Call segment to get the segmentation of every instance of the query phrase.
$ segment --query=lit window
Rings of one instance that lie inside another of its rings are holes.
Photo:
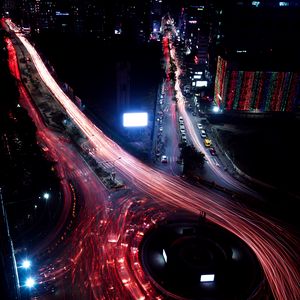
[[[279,6],[283,7],[284,6],[289,6],[289,2],[279,2]]]

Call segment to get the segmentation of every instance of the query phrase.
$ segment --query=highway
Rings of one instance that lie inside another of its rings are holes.
[[[176,40],[176,31],[174,27],[173,30],[161,30],[166,33],[163,38],[162,44],[164,59],[164,63],[166,75],[163,85],[166,103],[164,104],[164,108],[167,117],[162,125],[165,130],[171,131],[169,135],[165,137],[169,145],[169,150],[165,154],[170,155],[170,168],[172,173],[174,168],[174,153],[176,148],[178,157],[178,145],[179,141],[176,135],[176,129],[179,130],[178,114],[183,118],[187,142],[195,147],[196,150],[205,154],[205,160],[202,177],[208,182],[213,182],[233,192],[252,197],[263,201],[260,195],[228,174],[228,173],[222,166],[217,157],[211,155],[207,147],[205,147],[203,141],[204,139],[200,137],[200,131],[196,126],[196,117],[192,116],[186,107],[187,100],[183,94],[182,89],[181,76],[182,72],[181,64],[178,58],[177,50],[173,41]],[[175,67],[174,78],[171,79],[171,75],[172,63]],[[176,104],[172,99],[176,94]]]
[[[230,201],[225,197],[218,195],[213,191],[196,187],[175,176],[169,175],[143,163],[125,151],[91,122],[63,92],[48,71],[36,50],[22,34],[15,33],[28,52],[33,63],[42,80],[86,137],[92,155],[101,161],[114,161],[116,171],[125,181],[128,189],[112,194],[108,192],[72,146],[60,141],[55,134],[46,128],[38,116],[38,112],[28,102],[21,104],[29,110],[39,130],[39,136],[58,161],[58,172],[64,172],[61,176],[65,194],[66,212],[71,210],[70,200],[72,196],[68,178],[75,184],[84,200],[84,207],[76,219],[76,227],[70,235],[61,237],[60,251],[56,251],[56,256],[49,254],[47,262],[52,261],[51,268],[46,265],[41,268],[41,281],[67,280],[69,286],[62,283],[57,299],[64,299],[72,295],[73,299],[163,299],[167,297],[157,291],[142,270],[138,257],[138,246],[146,231],[158,221],[178,210],[184,210],[194,214],[205,211],[208,220],[228,230],[246,242],[256,255],[262,267],[275,299],[282,300],[300,300],[299,245],[299,241],[286,229],[285,225],[248,209],[240,203]],[[179,106],[192,138],[197,146],[197,140],[184,110]],[[17,60],[10,56],[11,70],[17,74],[17,69],[12,60]],[[216,170],[217,176],[224,176]],[[78,289],[69,289],[75,285]],[[62,219],[60,225],[65,224]],[[53,295],[51,299],[56,299]]]
[[[198,128],[195,127],[195,123],[193,119],[187,111],[186,106],[186,99],[182,92],[181,86],[181,82],[180,78],[182,71],[180,62],[179,62],[176,48],[172,40],[174,39],[169,31],[165,36],[163,45],[164,49],[164,56],[169,56],[166,60],[168,63],[171,59],[176,67],[175,76],[175,84],[174,89],[176,94],[177,102],[178,112],[183,118],[187,134],[189,139],[194,147],[199,151],[205,154],[206,160],[206,167],[211,175],[209,177],[213,178],[217,182],[221,185],[230,189],[243,193],[249,194],[253,196],[258,197],[257,193],[256,193],[248,187],[235,179],[222,169],[216,158],[211,156],[207,148],[203,144],[203,140],[200,136]],[[168,66],[171,64],[167,63],[166,72],[169,72]],[[177,30],[172,30],[173,34]]]

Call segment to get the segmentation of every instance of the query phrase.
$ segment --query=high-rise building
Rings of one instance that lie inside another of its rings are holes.
[[[16,0],[4,0],[3,2],[3,6],[5,11],[11,11],[15,9],[16,7]]]
[[[226,1],[226,5],[220,1],[215,2],[214,18],[212,18],[213,28],[211,36],[212,47],[211,56],[212,67],[216,68],[215,89],[214,101],[226,110],[263,111],[299,111],[300,83],[300,60],[295,45],[299,44],[300,37],[297,33],[300,27],[300,1],[289,1],[285,2],[267,0],[269,1]]]
[[[261,68],[247,68],[242,64],[236,64],[231,60],[225,60],[219,56],[218,60],[215,84],[215,102],[222,110],[233,110],[259,112],[290,112],[299,111],[300,107],[300,71],[290,69],[289,71],[282,69],[280,70],[272,68],[265,69]]]
[[[130,74],[129,76],[131,66],[129,62],[125,61],[117,63],[117,105],[116,109],[119,114],[129,108],[130,104]]]
[[[209,22],[209,9],[210,7],[208,1],[204,0],[200,1],[191,1],[185,1],[182,5],[179,12],[179,18],[175,20],[176,25],[178,34],[178,38],[185,43],[187,49],[187,53],[191,53],[195,60],[196,64],[200,64],[205,65],[208,63],[208,50],[210,29]]]
[[[63,32],[88,33],[98,38],[105,40],[122,38],[143,41],[149,40],[151,32],[159,31],[159,26],[161,15],[161,6],[162,0],[150,0],[141,2],[136,0],[119,0],[102,2],[94,0],[24,0],[17,1],[11,0],[6,0],[4,7],[9,8],[12,13],[12,17],[19,23],[29,25],[35,31],[40,31],[47,30]]]
[[[158,40],[160,40],[160,32],[162,16],[162,0],[150,0],[150,23],[151,39]]]

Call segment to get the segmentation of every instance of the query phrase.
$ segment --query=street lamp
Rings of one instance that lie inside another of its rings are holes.
[[[31,261],[27,259],[24,259],[22,263],[21,267],[25,269],[29,269],[31,266]]]
[[[218,113],[220,110],[219,106],[213,106],[213,109],[212,109],[214,113]]]
[[[50,194],[47,192],[46,191],[43,195],[43,197],[46,201],[47,200],[50,198]]]
[[[31,277],[28,277],[25,282],[25,286],[30,289],[34,287],[36,283],[35,279]]]

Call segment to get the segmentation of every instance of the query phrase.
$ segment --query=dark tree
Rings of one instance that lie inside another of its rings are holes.
[[[193,172],[199,168],[201,168],[203,166],[204,162],[204,155],[203,153],[196,150],[194,146],[187,145],[183,147],[182,148],[181,153],[181,157],[183,161],[184,164],[183,173],[184,174],[186,175]]]

